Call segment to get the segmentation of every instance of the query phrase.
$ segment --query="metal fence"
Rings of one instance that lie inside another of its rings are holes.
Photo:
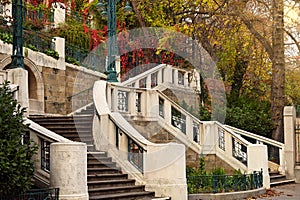
[[[65,56],[66,62],[73,64],[82,66],[87,68],[90,69],[101,72],[106,72],[106,67],[105,69],[106,63],[105,56],[97,53],[98,52],[90,51],[88,50],[71,44],[66,42],[65,47]]]
[[[66,62],[73,64],[82,66],[95,71],[104,72],[106,71],[106,59],[104,55],[95,51],[90,51],[87,49],[81,48],[66,42],[65,47],[65,58]],[[48,55],[52,56],[57,59],[59,56],[57,52],[55,52],[55,38],[51,36],[41,32],[42,31],[33,30],[23,27],[23,43],[24,47],[37,51],[45,53]],[[8,25],[8,21],[4,18],[0,16],[0,39],[6,43],[13,43],[13,27],[10,25]]]
[[[187,176],[187,178],[188,190],[189,194],[204,193],[214,193],[231,192],[244,191],[248,190],[257,189],[263,187],[263,178],[262,171],[258,172],[257,173],[256,171],[251,174],[247,174],[225,175],[201,175]]]
[[[24,46],[36,51],[43,52],[45,52],[49,50],[54,50],[55,48],[55,42],[54,44],[55,38],[52,37],[43,33],[25,28],[23,28],[23,38]]]
[[[28,192],[20,194],[21,195],[3,196],[0,195],[0,200],[59,200],[59,188],[46,188],[44,189],[37,189],[29,190]]]

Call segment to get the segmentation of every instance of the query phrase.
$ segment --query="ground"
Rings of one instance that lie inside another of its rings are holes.
[[[300,183],[296,184],[290,184],[278,186],[274,187],[269,190],[264,194],[258,197],[254,197],[247,200],[250,200],[290,200],[300,200]]]

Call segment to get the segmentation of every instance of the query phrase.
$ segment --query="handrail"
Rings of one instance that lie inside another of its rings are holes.
[[[69,101],[74,97],[79,95],[85,92],[93,89],[93,86],[90,87],[85,89],[79,92],[74,94],[67,97],[68,101]]]
[[[233,130],[232,131],[237,133],[238,134],[246,136],[257,140],[274,146],[279,148],[283,148],[284,146],[284,144],[280,142],[267,138],[266,137],[254,134],[247,131],[242,130],[228,125],[223,125],[229,129]]]
[[[164,64],[161,64],[157,66],[140,74],[136,76],[130,78],[120,84],[120,85],[125,86],[126,86],[135,82],[136,81],[147,77],[148,75],[153,73],[156,72],[162,68],[166,67],[168,65]]]
[[[43,127],[31,120],[25,117],[24,124],[29,125],[29,129],[30,129],[36,132],[38,136],[43,138],[46,139],[51,140],[53,142],[72,142],[72,141],[57,134]]]
[[[215,123],[219,126],[223,128],[224,130],[228,132],[236,138],[241,142],[247,145],[251,145],[253,143],[251,143],[236,133],[227,127],[227,125],[224,125],[217,121]]]
[[[139,145],[146,151],[147,151],[147,145],[153,144],[137,132],[137,130],[132,127],[124,118],[119,112],[114,112],[110,113],[110,118],[117,126],[119,128],[130,138]]]
[[[196,122],[200,124],[204,123],[199,119],[190,113],[182,107],[177,103],[174,101],[169,97],[159,90],[155,90],[158,92],[159,96],[160,96],[167,100],[179,110],[183,112],[184,114],[189,116]]]

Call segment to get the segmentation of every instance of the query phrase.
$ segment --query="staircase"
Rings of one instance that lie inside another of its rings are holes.
[[[73,141],[84,142],[88,145],[87,160],[87,181],[88,185],[89,199],[98,200],[102,199],[117,200],[124,200],[122,199],[131,200],[146,200],[154,198],[154,192],[145,191],[145,186],[141,185],[135,185],[135,179],[129,179],[127,174],[123,174],[120,168],[116,166],[116,163],[112,161],[112,158],[107,156],[107,152],[96,151],[93,143],[92,130],[92,123],[94,112],[94,107],[90,106],[76,115],[70,116],[30,116],[30,119],[44,127],[60,135]]]
[[[269,173],[270,177],[270,186],[273,187],[280,185],[288,184],[293,183],[295,183],[295,179],[287,179],[285,175],[283,175],[278,172],[271,172]]]

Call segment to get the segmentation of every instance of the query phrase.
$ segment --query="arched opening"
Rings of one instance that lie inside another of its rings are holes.
[[[36,99],[36,100],[38,99],[37,90],[37,81],[33,73],[29,67],[25,66],[25,68],[28,72],[28,83],[29,99]]]
[[[26,110],[31,114],[40,114],[44,113],[44,83],[42,75],[37,65],[29,59],[25,57],[24,59],[24,63],[25,69],[28,73],[28,86],[29,108]],[[12,57],[8,56],[7,57],[0,61],[1,64],[0,69],[6,70],[10,68],[11,58]]]

